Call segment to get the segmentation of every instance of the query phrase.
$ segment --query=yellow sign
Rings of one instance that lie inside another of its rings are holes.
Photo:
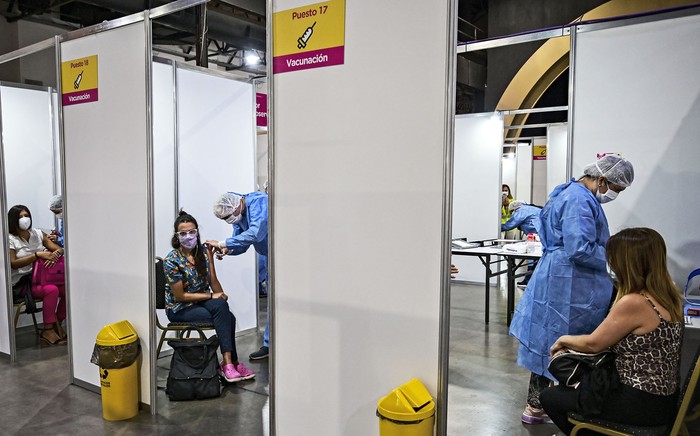
[[[345,10],[345,0],[332,0],[273,13],[273,73],[279,73],[344,64]]]
[[[533,148],[533,160],[546,160],[547,150],[546,145],[534,145]]]
[[[61,69],[62,101],[64,106],[91,102],[98,101],[98,59],[97,55],[62,62]]]

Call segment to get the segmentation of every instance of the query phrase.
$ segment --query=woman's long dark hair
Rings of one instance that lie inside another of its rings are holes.
[[[207,271],[205,256],[200,239],[199,233],[197,233],[197,243],[194,249],[195,270],[202,280],[209,284],[209,279]],[[179,249],[180,247],[180,242],[177,234],[179,225],[183,223],[193,223],[198,230],[198,224],[195,218],[181,209],[174,223],[174,232],[171,241],[172,248]]]
[[[20,229],[19,225],[20,213],[25,210],[31,220],[31,213],[27,207],[23,205],[14,205],[8,212],[8,229],[9,233],[15,236],[19,236]],[[31,222],[28,230],[31,230]]]

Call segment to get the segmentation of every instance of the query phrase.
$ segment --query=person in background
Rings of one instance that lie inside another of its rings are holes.
[[[509,205],[513,198],[509,185],[503,183],[502,188],[502,193],[501,200],[502,204],[501,209],[502,214],[501,217],[501,221],[502,225],[506,223],[511,217],[512,213],[509,208]],[[515,231],[510,231],[504,232],[503,239],[515,239]]]
[[[607,275],[605,249],[609,236],[608,222],[601,205],[613,200],[634,181],[633,165],[627,160],[617,155],[606,155],[584,168],[583,177],[555,187],[540,215],[541,225],[539,234],[543,249],[543,254],[515,311],[509,332],[520,341],[517,363],[531,371],[526,404],[521,420],[527,424],[542,424],[549,420],[539,401],[540,392],[554,379],[547,371],[551,346],[563,335],[590,334],[604,319],[612,298],[613,287]]]
[[[517,228],[521,230],[526,236],[530,234],[539,234],[540,220],[539,216],[542,209],[539,207],[530,205],[522,201],[511,201],[508,207],[512,214],[506,223],[502,224],[501,229],[502,232],[507,232]],[[534,261],[530,260],[528,263],[528,273],[518,285],[521,286],[527,286],[535,265]]]
[[[617,423],[639,426],[659,426],[671,424],[675,418],[679,392],[681,348],[684,327],[681,295],[668,273],[665,243],[660,233],[648,228],[630,228],[613,235],[606,244],[607,260],[617,294],[610,312],[601,324],[590,334],[560,336],[550,348],[551,355],[565,349],[594,354],[609,348],[616,354],[615,363],[621,386],[607,394],[597,417]],[[572,410],[581,414],[579,398],[588,385],[575,389],[560,385],[543,390],[540,398],[542,405],[555,424],[568,436],[574,426],[568,422],[567,413]]]
[[[216,217],[225,221],[233,226],[233,232],[232,236],[223,241],[209,240],[205,242],[223,255],[239,255],[246,252],[252,245],[258,254],[267,258],[268,238],[268,198],[266,193],[260,192],[255,192],[244,195],[232,192],[227,192],[215,200],[213,207],[213,212]],[[257,351],[250,354],[249,357],[252,361],[269,357],[269,314],[268,321],[265,329],[263,346]]]
[[[220,364],[220,373],[227,382],[235,382],[254,378],[256,374],[239,362],[235,342],[235,330],[236,320],[227,303],[228,298],[218,280],[211,250],[201,244],[199,235],[197,222],[194,217],[181,210],[174,224],[174,232],[171,242],[173,249],[164,259],[164,269],[166,280],[166,315],[171,322],[212,322],[219,340],[222,357]]]
[[[58,223],[57,228],[53,229],[49,235],[49,239],[57,244],[61,247],[64,247],[63,224],[63,210],[62,199],[61,195],[55,195],[50,199],[48,207],[55,216]]]
[[[8,211],[9,253],[11,268],[11,281],[12,287],[30,285],[33,297],[42,299],[43,328],[40,337],[41,341],[48,345],[65,345],[67,341],[66,335],[60,323],[66,318],[65,286],[31,284],[33,270],[35,261],[44,262],[46,267],[52,267],[63,253],[63,249],[56,244],[41,230],[32,228],[32,217],[28,208],[23,205],[15,205]]]

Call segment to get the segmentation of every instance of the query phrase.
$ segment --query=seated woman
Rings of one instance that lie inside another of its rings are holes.
[[[35,261],[45,262],[46,267],[52,267],[63,253],[63,249],[53,242],[49,238],[42,230],[32,228],[31,214],[28,208],[22,205],[15,205],[8,211],[9,249],[11,268],[11,279],[12,287],[22,286],[31,282],[32,274]],[[66,336],[60,324],[66,317],[65,285],[43,285],[39,284],[31,287],[32,296],[43,299],[42,306],[42,311],[44,327],[40,337],[43,342],[50,345],[61,345],[66,344]]]
[[[174,233],[171,244],[174,249],[163,259],[166,278],[166,315],[171,322],[202,322],[213,323],[219,340],[223,360],[220,364],[220,372],[229,383],[253,378],[256,374],[239,362],[235,344],[235,328],[236,320],[227,303],[228,297],[224,292],[216,274],[212,251],[200,242],[197,222],[195,218],[181,210],[174,224]]]
[[[675,417],[680,381],[680,354],[683,331],[682,299],[667,270],[666,248],[662,237],[654,230],[647,228],[631,228],[623,230],[610,238],[606,246],[606,256],[617,291],[616,299],[608,315],[595,331],[588,335],[566,335],[559,338],[551,348],[552,355],[564,348],[589,353],[599,352],[609,348],[616,354],[615,366],[619,375],[620,385],[608,395],[597,417],[614,422],[642,426],[659,426],[672,423]],[[540,399],[543,407],[554,423],[568,436],[573,428],[567,418],[568,411],[583,412],[579,409],[581,389],[566,388],[560,385],[543,390]]]

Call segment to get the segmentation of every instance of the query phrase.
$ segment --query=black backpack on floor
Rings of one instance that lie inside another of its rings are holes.
[[[215,335],[204,341],[167,341],[174,351],[172,357],[170,371],[167,379],[166,394],[172,401],[192,400],[219,397],[221,393],[221,385],[219,380],[217,350],[219,346],[219,338]]]

